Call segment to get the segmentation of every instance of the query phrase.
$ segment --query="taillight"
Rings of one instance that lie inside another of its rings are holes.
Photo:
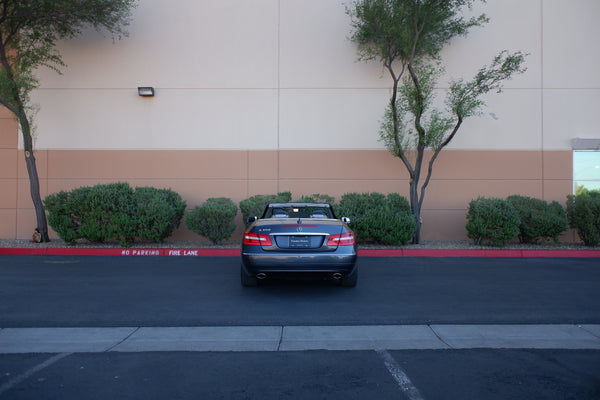
[[[327,245],[328,246],[333,246],[354,245],[355,243],[355,239],[353,233],[341,233],[343,234],[331,235],[328,240]]]
[[[272,242],[270,236],[268,235],[250,232],[245,232],[244,237],[243,243],[246,245],[254,245],[271,246]]]

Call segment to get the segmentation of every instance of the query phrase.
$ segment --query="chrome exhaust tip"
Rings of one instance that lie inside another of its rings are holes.
[[[262,280],[266,278],[267,277],[265,273],[258,273],[256,276],[257,279]]]
[[[341,279],[342,278],[342,274],[340,273],[334,273],[333,276],[334,279],[337,280]]]

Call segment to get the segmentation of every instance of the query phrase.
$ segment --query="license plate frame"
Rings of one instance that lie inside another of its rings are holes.
[[[293,235],[295,236],[289,236],[289,246],[290,248],[299,249],[304,249],[311,248],[311,237],[309,236]]]

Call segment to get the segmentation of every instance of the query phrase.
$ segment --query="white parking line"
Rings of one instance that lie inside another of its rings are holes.
[[[402,392],[411,400],[424,400],[419,391],[413,384],[409,378],[389,352],[385,350],[378,350],[377,352],[383,360],[386,367],[394,379],[398,384]]]
[[[44,362],[34,367],[29,370],[6,383],[0,387],[0,395],[9,390],[20,383],[28,378],[32,375],[46,368],[64,358],[72,354],[73,353],[60,353],[50,358]]]

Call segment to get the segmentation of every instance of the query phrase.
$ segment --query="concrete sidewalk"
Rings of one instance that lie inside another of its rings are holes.
[[[125,352],[172,351],[287,351],[320,350],[374,350],[500,348],[573,349],[600,349],[600,325],[556,325],[377,325],[355,326],[249,326],[227,327],[127,327],[103,328],[0,328],[0,354],[21,353]]]

